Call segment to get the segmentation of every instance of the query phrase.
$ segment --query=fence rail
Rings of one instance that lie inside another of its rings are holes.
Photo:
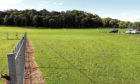
[[[9,72],[11,79],[11,84],[24,84],[24,74],[25,62],[25,58],[26,46],[27,34],[26,32],[20,41],[16,46],[13,52],[7,55],[8,59],[8,64]]]
[[[20,39],[23,35],[25,33],[19,32],[0,32],[0,40],[20,40]]]

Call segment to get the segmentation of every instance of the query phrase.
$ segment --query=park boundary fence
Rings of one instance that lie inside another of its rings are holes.
[[[27,34],[26,32],[20,41],[16,46],[13,52],[12,53],[7,55],[8,59],[8,63],[9,73],[11,79],[10,83],[13,84],[24,84],[24,76],[25,62],[25,58],[26,46]]]
[[[19,40],[24,33],[20,32],[0,32],[0,40]]]

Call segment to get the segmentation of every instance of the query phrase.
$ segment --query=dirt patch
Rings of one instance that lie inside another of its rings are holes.
[[[4,83],[5,84],[10,84],[10,81],[5,80]]]
[[[27,42],[26,49],[25,65],[25,74],[24,72],[25,75],[24,80],[24,84],[46,84],[45,81],[42,77],[42,75],[41,71],[40,71],[38,66],[36,62],[35,63],[34,54],[34,48],[31,42],[31,41],[28,40]]]
[[[131,38],[136,39],[140,39],[140,37],[128,37]]]

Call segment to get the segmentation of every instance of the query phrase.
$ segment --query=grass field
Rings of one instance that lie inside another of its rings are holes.
[[[18,42],[19,40],[19,38],[21,38],[23,34],[22,32],[18,33],[18,39],[16,35],[17,33],[13,31],[10,31],[13,29],[10,29],[6,30],[8,31],[3,30],[4,29],[0,27],[0,74],[3,74],[8,72],[7,58],[7,54],[12,52],[14,49],[14,48]],[[3,84],[3,80],[0,80],[0,84]],[[8,32],[8,39],[7,37],[7,33]]]
[[[13,41],[9,40],[0,40],[0,74],[3,74],[8,72],[7,58],[7,53],[11,53],[14,48],[15,44],[16,46],[17,40],[11,40]],[[3,84],[3,80],[0,79],[0,84]]]
[[[35,48],[35,59],[37,62],[40,68],[43,73],[43,77],[46,81],[47,84],[140,84],[140,39],[132,38],[129,37],[140,37],[140,35],[117,34],[100,33],[96,31],[107,31],[111,29],[99,29],[101,30],[93,29],[40,29],[30,28],[6,27],[0,27],[0,32],[18,32],[22,33],[23,32],[28,32],[28,39],[32,40],[32,42]],[[0,53],[0,57],[4,55],[5,57],[7,52],[8,51],[9,52],[16,43],[18,41],[9,40],[4,42],[4,40],[0,40],[0,44],[6,45],[4,46],[0,46],[0,49],[1,49],[5,48],[9,50],[2,50],[1,51],[3,54]],[[1,69],[4,65],[0,67]],[[126,30],[122,30],[120,31],[124,31]],[[10,50],[9,48],[11,45]],[[6,62],[5,65],[6,67]]]

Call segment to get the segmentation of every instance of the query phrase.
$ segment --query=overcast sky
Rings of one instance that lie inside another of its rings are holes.
[[[139,3],[140,5],[140,0],[0,0],[0,10],[15,9],[23,10],[24,9],[38,9],[36,10],[46,9],[50,11],[54,10],[57,11],[63,11],[77,9],[77,10],[81,10],[95,14],[97,14],[102,17],[109,17],[118,19],[128,21],[132,21],[132,22],[136,21],[140,21],[140,8]]]

